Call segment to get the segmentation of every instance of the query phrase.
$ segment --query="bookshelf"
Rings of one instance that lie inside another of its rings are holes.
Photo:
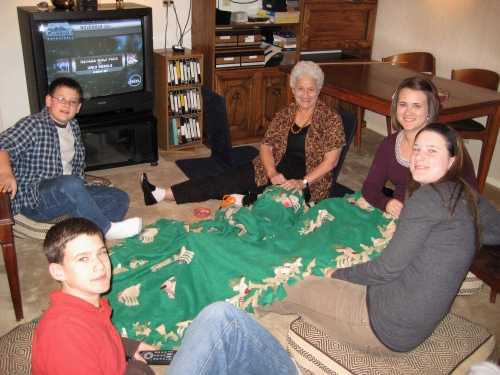
[[[203,73],[203,55],[187,49],[183,52],[175,52],[170,49],[155,49],[154,54],[155,73],[154,80],[154,86],[155,94],[153,114],[157,119],[158,146],[170,152],[186,151],[202,145],[203,131],[203,106],[201,92]]]

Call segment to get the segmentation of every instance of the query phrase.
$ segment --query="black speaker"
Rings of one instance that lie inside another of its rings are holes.
[[[82,8],[97,8],[98,6],[98,0],[77,0],[76,2],[76,6]]]
[[[135,145],[134,162],[139,163],[147,162],[154,160],[158,160],[157,128],[157,120],[153,116],[153,120],[143,123],[134,125],[134,135]]]
[[[277,12],[285,12],[287,9],[287,4],[286,0],[262,0],[262,8],[265,10]]]
[[[229,11],[224,11],[217,8],[216,9],[216,24],[219,25],[229,25],[231,20],[231,12]]]

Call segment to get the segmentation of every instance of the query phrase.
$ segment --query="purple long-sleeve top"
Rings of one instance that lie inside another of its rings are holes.
[[[392,134],[384,139],[377,150],[369,172],[362,186],[362,193],[367,202],[385,212],[387,203],[391,198],[385,195],[382,190],[388,179],[394,186],[393,198],[405,203],[406,188],[409,175],[409,161],[404,159],[400,155],[400,151],[399,147],[403,133],[401,131]],[[467,152],[466,159],[466,166],[463,178],[467,182],[474,188],[478,189],[474,168],[470,157]]]

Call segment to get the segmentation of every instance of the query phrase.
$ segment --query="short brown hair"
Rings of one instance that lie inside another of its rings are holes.
[[[75,217],[64,220],[56,224],[49,229],[46,235],[43,245],[44,252],[50,264],[51,263],[57,263],[62,265],[65,253],[66,244],[81,235],[98,236],[103,240],[104,240],[103,234],[99,227],[92,221],[88,219],[80,217]]]
[[[54,92],[59,88],[62,87],[66,87],[73,90],[77,91],[78,94],[81,102],[83,95],[83,90],[81,86],[78,82],[71,78],[67,77],[60,77],[51,82],[48,88],[48,95],[53,96]]]

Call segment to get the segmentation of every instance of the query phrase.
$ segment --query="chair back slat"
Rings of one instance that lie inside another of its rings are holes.
[[[494,71],[483,69],[462,69],[458,70],[452,70],[451,79],[476,86],[489,89],[496,91],[498,90],[499,83],[500,79],[500,75]]]
[[[430,53],[426,52],[411,52],[407,53],[403,53],[390,56],[381,59],[384,62],[392,62],[399,66],[409,69],[424,73],[429,73],[433,75],[435,74],[435,60],[434,56]]]

